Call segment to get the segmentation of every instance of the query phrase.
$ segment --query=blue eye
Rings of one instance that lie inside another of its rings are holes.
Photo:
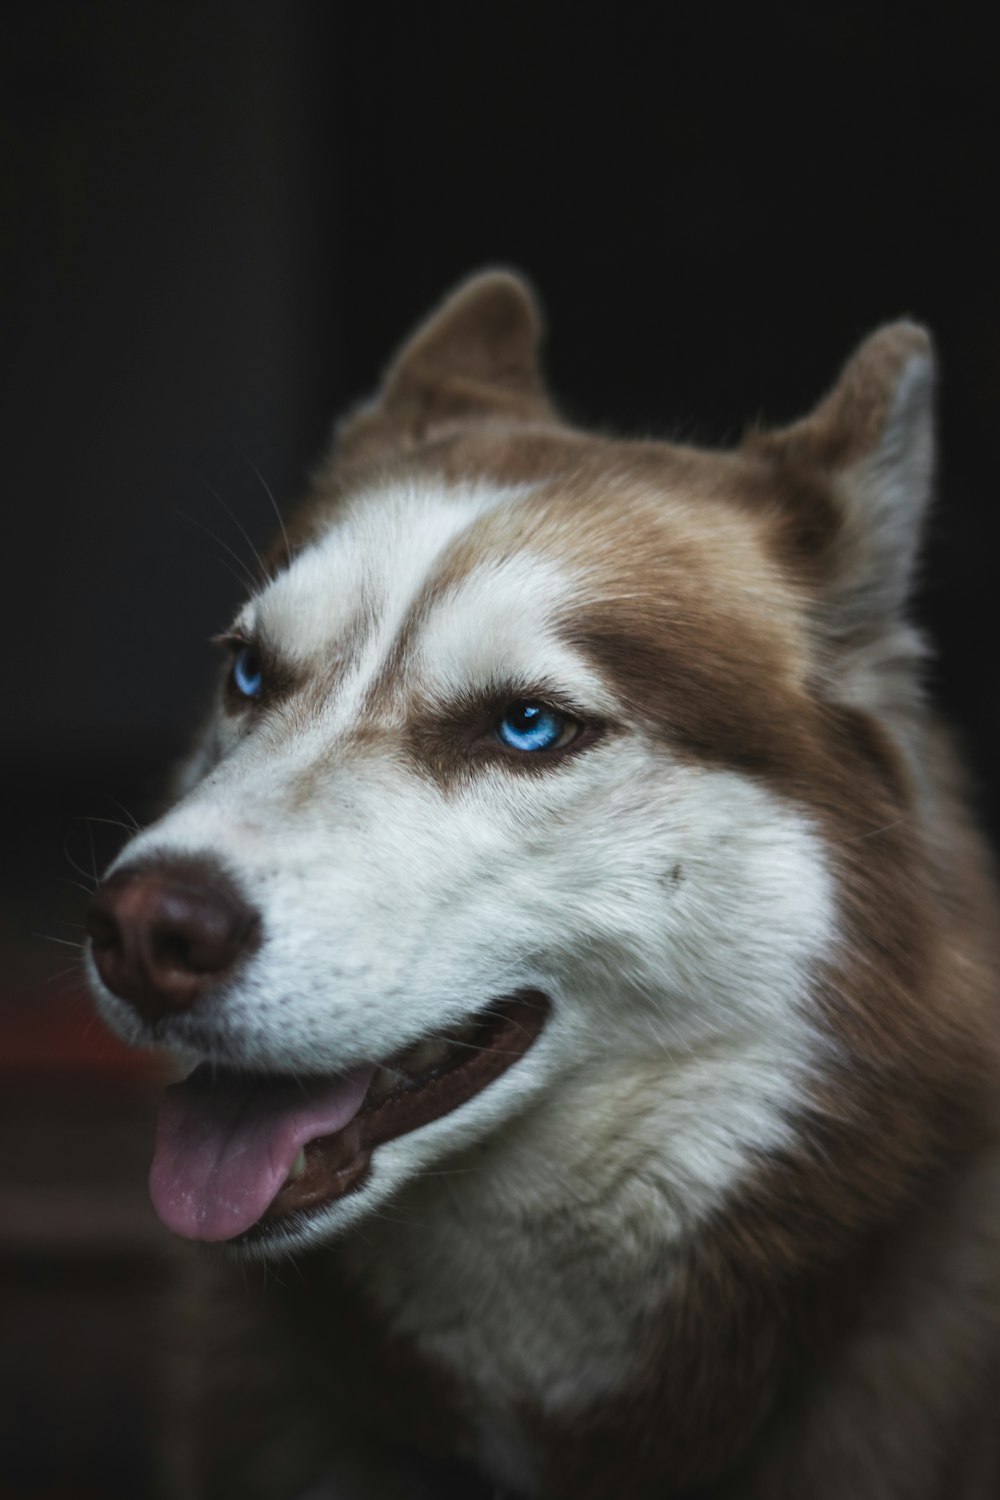
[[[232,681],[239,694],[246,698],[258,698],[262,690],[262,671],[259,655],[252,645],[243,645],[237,652],[233,660],[232,673]]]
[[[511,749],[530,752],[556,748],[573,738],[577,727],[575,722],[566,715],[539,702],[521,700],[510,705],[495,728],[500,741]]]

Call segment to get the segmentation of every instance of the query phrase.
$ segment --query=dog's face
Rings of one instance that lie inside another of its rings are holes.
[[[885,641],[908,642],[895,621],[913,518],[926,488],[926,347],[919,332],[901,326],[874,339],[812,422],[729,455],[587,438],[558,424],[537,381],[534,310],[520,284],[499,275],[471,283],[403,350],[379,401],[348,424],[298,543],[232,623],[220,697],[177,806],[122,853],[92,911],[91,979],[103,1016],[129,1042],[160,1044],[202,1065],[164,1107],[152,1187],[161,1216],[178,1232],[267,1254],[353,1225],[404,1184],[485,1140],[500,1163],[518,1122],[541,1112],[597,1147],[619,1126],[584,1104],[590,1089],[655,1065],[669,1178],[683,1218],[712,1206],[759,1154],[784,1143],[830,1041],[811,1014],[812,983],[838,943],[837,864],[822,803],[829,783],[828,698],[843,698],[885,719],[883,701],[898,696],[897,664],[884,668]],[[549,1169],[542,1130],[534,1169],[541,1183]]]

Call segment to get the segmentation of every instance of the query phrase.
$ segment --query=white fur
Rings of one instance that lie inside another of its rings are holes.
[[[364,1237],[346,1242],[390,1320],[477,1387],[484,1412],[483,1450],[510,1482],[530,1488],[531,1456],[517,1434],[516,1402],[529,1390],[546,1406],[571,1409],[618,1385],[633,1359],[629,1316],[655,1304],[672,1272],[667,1248],[713,1211],[773,1148],[786,1145],[822,1050],[810,1019],[810,974],[834,940],[834,900],[820,841],[803,815],[739,774],[681,763],[618,712],[612,686],[560,641],[551,621],[582,580],[529,553],[488,560],[438,600],[416,630],[378,741],[356,739],[370,723],[369,693],[405,619],[452,541],[488,507],[519,504],[517,494],[428,489],[360,503],[251,605],[242,624],[259,627],[284,655],[330,685],[308,715],[290,708],[257,730],[223,730],[221,757],[168,816],[133,842],[121,858],[212,852],[261,912],[264,941],[235,986],[210,1009],[164,1021],[159,1040],[180,1051],[263,1069],[332,1071],[387,1056],[525,986],[546,991],[554,1010],[538,1041],[509,1072],[454,1112],[377,1149],[365,1187],[317,1214],[295,1242],[317,1241],[364,1222]],[[447,789],[405,760],[394,738],[413,703],[539,677],[558,684],[587,713],[619,713],[619,729],[546,774],[522,775],[494,762]],[[132,1009],[101,991],[104,1015],[130,1042],[151,1040]]]

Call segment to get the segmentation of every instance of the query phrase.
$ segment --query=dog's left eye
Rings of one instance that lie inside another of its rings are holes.
[[[530,752],[561,748],[575,738],[580,726],[576,720],[540,702],[529,700],[520,700],[510,705],[496,726],[496,738],[511,749]]]
[[[233,661],[231,679],[238,693],[243,697],[253,699],[260,696],[263,684],[262,669],[259,654],[252,645],[242,645],[235,655]]]

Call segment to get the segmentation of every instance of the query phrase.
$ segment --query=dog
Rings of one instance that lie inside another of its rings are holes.
[[[925,330],[900,321],[869,336],[811,415],[722,452],[583,432],[561,419],[542,377],[538,302],[520,276],[496,270],[469,279],[403,344],[375,397],[341,422],[310,498],[272,553],[268,575],[228,628],[219,698],[167,814],[130,841],[89,909],[88,974],[101,1016],[129,1044],[161,1047],[193,1070],[163,1101],[150,1182],[156,1211],[174,1234],[218,1246],[214,1260],[272,1263],[280,1275],[260,1295],[272,1327],[251,1337],[257,1407],[227,1397],[209,1423],[220,1452],[181,1492],[279,1498],[325,1480],[335,1496],[478,1494],[573,1500],[656,1497],[980,1499],[1000,1486],[996,890],[953,751],[921,688],[925,648],[906,611],[933,474],[934,355]]]

